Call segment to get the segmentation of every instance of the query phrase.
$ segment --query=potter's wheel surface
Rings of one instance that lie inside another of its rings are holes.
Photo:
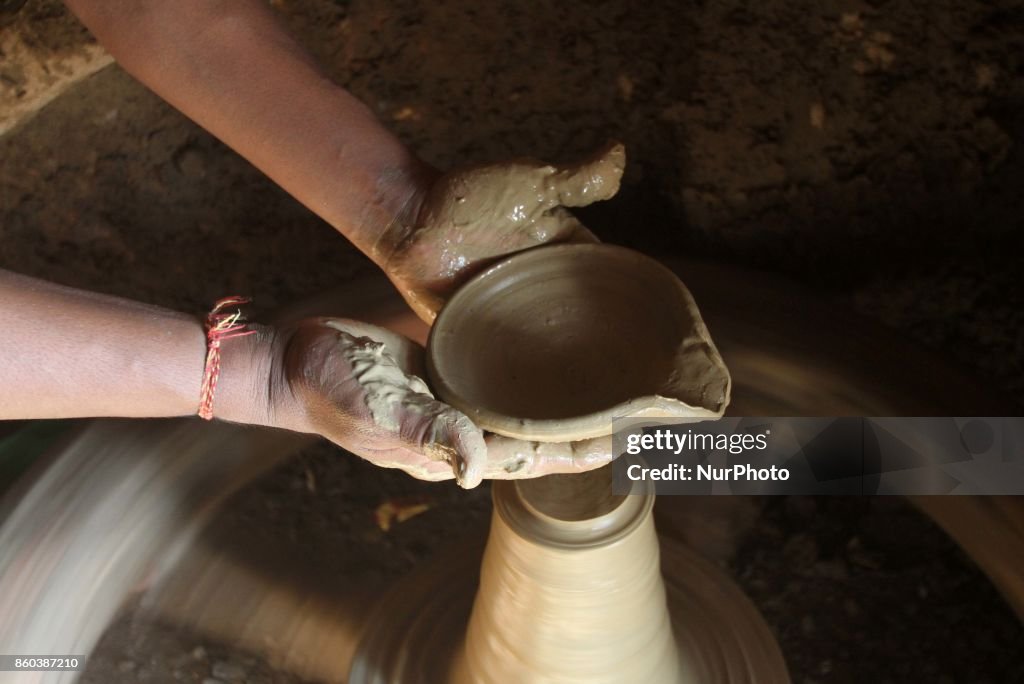
[[[6,500],[4,523],[0,530],[0,615],[0,652],[30,652],[33,645],[61,643],[60,651],[89,653],[126,596],[182,555],[225,497],[307,443],[307,439],[284,434],[270,435],[225,425],[200,426],[197,420],[152,422],[96,421],[69,440]],[[673,266],[690,288],[734,377],[732,415],[1014,415],[1020,409],[963,371],[876,326],[774,278],[712,265],[675,262]],[[1024,565],[1024,505],[1014,499],[945,497],[919,502],[923,508],[949,530],[1019,609],[1024,605],[1024,590],[1017,570]],[[425,332],[382,278],[306,305],[301,314],[341,314],[396,328],[422,342]],[[206,573],[205,586],[216,585],[216,565],[208,564],[176,576],[168,601],[186,607],[197,587],[184,575]],[[300,601],[289,616],[287,602],[278,606],[279,620],[300,626],[309,622]],[[455,621],[461,605],[453,599],[439,618]],[[452,563],[469,563],[466,576],[472,576],[472,552],[452,555]],[[39,682],[73,681],[72,674],[49,676]],[[263,603],[263,596],[241,595],[237,602]],[[987,530],[983,538],[972,536],[964,525]]]
[[[354,659],[349,678],[350,684],[427,684],[446,681],[468,623],[479,576],[484,536],[475,541],[444,551],[428,568],[418,570],[394,588],[367,621],[367,628]],[[755,683],[780,684],[789,681],[777,643],[755,607],[721,570],[669,538],[661,537],[662,566],[675,638],[694,678],[686,681],[731,684]]]

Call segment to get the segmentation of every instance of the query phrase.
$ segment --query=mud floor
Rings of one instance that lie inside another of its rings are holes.
[[[274,0],[286,21],[337,79],[372,106],[419,154],[441,167],[521,155],[568,159],[613,136],[625,141],[631,158],[619,198],[580,213],[600,237],[657,255],[686,254],[782,272],[969,366],[996,390],[1024,400],[1024,200],[1020,191],[1024,177],[1024,3],[1017,0],[678,2],[463,2]],[[351,279],[374,268],[344,240],[233,154],[113,66],[90,77],[0,139],[0,267],[195,312],[226,292],[248,292],[263,312]],[[795,682],[1024,682],[1024,631],[986,582],[944,535],[901,500],[771,500],[728,562],[781,638]],[[367,573],[390,579],[412,568],[447,536],[486,517],[486,491],[465,495],[446,485],[425,486],[321,445],[233,499],[217,528],[246,531],[337,573],[340,582]],[[129,616],[110,633],[85,680],[89,682],[295,682],[252,656]],[[0,32],[0,103],[13,107],[44,74],[96,58],[88,36],[52,0],[31,0]],[[400,495],[428,496],[431,510],[384,533],[371,514],[383,500]]]

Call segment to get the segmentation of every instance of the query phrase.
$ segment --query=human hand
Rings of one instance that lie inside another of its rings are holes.
[[[441,175],[427,190],[407,227],[397,224],[389,230],[406,234],[385,236],[381,242],[393,246],[393,252],[380,256],[378,262],[419,317],[430,324],[448,296],[466,279],[500,257],[550,242],[585,242],[597,240],[566,208],[585,206],[593,202],[611,198],[618,190],[625,163],[625,149],[621,143],[610,143],[590,158],[580,163],[558,166],[531,160],[515,161],[457,170]]]
[[[357,455],[383,467],[398,468],[419,479],[434,481],[456,478],[462,487],[473,488],[483,479],[518,479],[555,473],[580,472],[603,466],[612,460],[611,437],[564,444],[543,444],[484,434],[467,416],[434,398],[423,380],[423,348],[410,340],[382,328],[345,319],[309,319],[292,328],[262,336],[269,342],[270,361],[256,366],[269,369],[268,391],[263,393],[270,405],[256,413],[266,417],[252,422],[321,435]]]

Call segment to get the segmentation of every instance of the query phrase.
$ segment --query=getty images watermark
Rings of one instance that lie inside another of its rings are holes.
[[[674,428],[654,427],[648,430],[637,430],[626,434],[626,453],[635,456],[648,452],[671,453],[675,458],[685,453],[708,453],[716,451],[736,455],[767,451],[771,428],[765,428],[760,432],[734,433],[730,434],[695,431],[692,426],[678,426]],[[789,470],[773,464],[767,467],[756,467],[752,458],[750,463],[738,463],[726,466],[717,466],[709,462],[687,465],[677,462],[671,462],[659,468],[633,462],[625,465],[627,478],[632,481],[642,480],[659,481],[718,481],[761,480],[785,481],[789,479]]]
[[[788,418],[756,417],[685,423],[673,423],[625,419],[615,421],[613,443],[617,457],[613,468],[615,493],[627,494],[637,480],[651,482],[657,494],[838,494],[1024,494],[1024,418]]]

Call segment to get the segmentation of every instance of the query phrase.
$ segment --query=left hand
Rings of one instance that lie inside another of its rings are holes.
[[[557,166],[533,160],[514,161],[453,171],[442,175],[429,187],[415,211],[410,226],[392,225],[391,231],[406,231],[406,235],[390,235],[383,242],[394,245],[392,254],[381,256],[378,262],[419,317],[431,324],[447,297],[465,280],[500,257],[551,242],[592,242],[597,240],[565,207],[584,207],[593,202],[611,198],[618,191],[625,164],[625,149],[621,143],[610,143],[590,158],[579,163]]]
[[[465,488],[475,487],[483,479],[520,479],[556,473],[581,472],[601,467],[612,461],[611,437],[564,444],[537,443],[484,434],[466,415],[435,399],[422,379],[424,349],[401,335],[364,323],[343,319],[308,319],[292,327],[270,331],[260,337],[270,342],[265,349],[270,358],[257,366],[270,370],[266,388],[254,393],[271,404],[256,411],[261,424],[321,435],[378,466],[398,468],[419,479],[433,481],[455,479]],[[233,346],[236,354],[245,348],[245,343]]]

